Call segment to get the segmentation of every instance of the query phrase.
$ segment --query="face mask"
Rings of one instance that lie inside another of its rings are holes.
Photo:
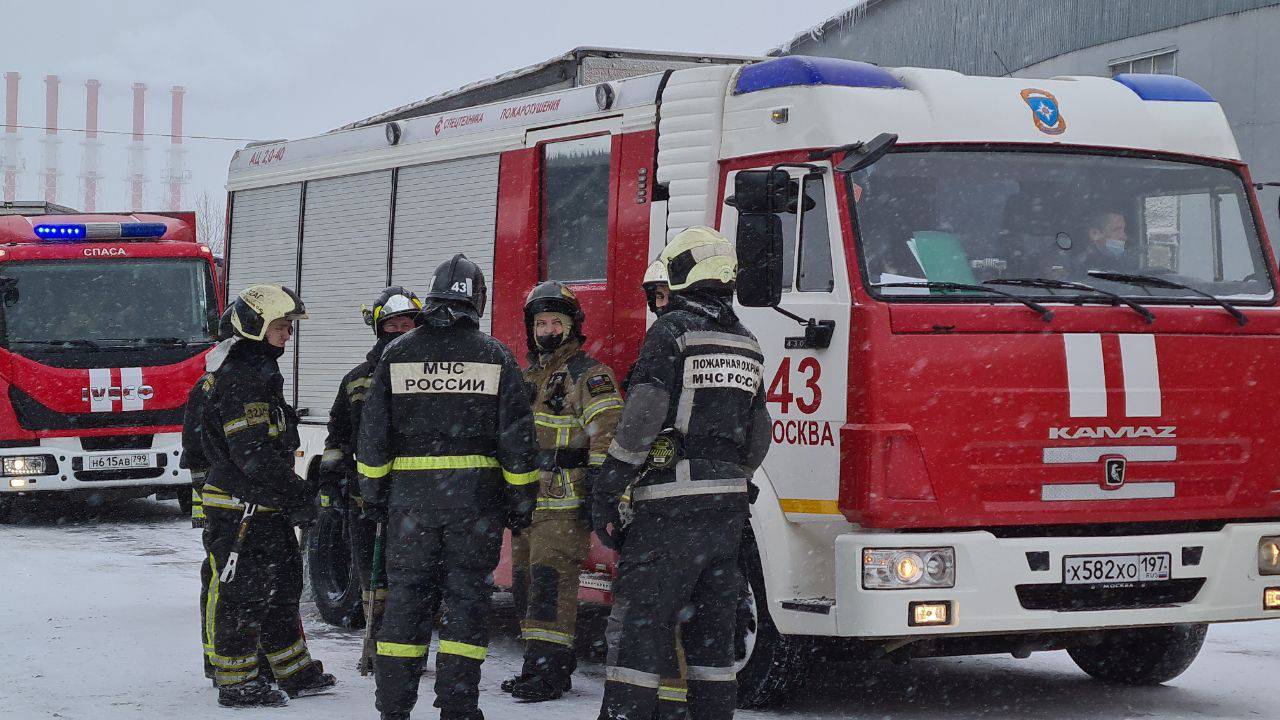
[[[1107,239],[1105,242],[1105,248],[1108,253],[1118,256],[1124,254],[1126,246],[1125,240],[1115,239]]]
[[[557,334],[555,335],[535,335],[535,342],[541,350],[549,352],[555,350],[563,344],[567,334]]]

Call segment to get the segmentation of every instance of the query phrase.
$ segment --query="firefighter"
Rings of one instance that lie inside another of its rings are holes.
[[[590,488],[609,447],[623,404],[612,371],[582,351],[584,314],[573,290],[558,282],[548,281],[537,285],[525,298],[524,319],[531,365],[524,374],[532,395],[539,451],[539,490],[532,526],[512,540],[513,587],[519,609],[525,612],[520,634],[527,644],[521,674],[502,684],[502,689],[523,700],[536,701],[557,700],[570,686],[570,678],[576,666],[574,647],[579,576],[590,542]]]
[[[670,291],[666,269],[661,259],[652,262],[643,274],[642,287],[645,293],[649,309],[656,317],[664,313],[669,303]]]
[[[185,407],[181,437],[182,451],[179,466],[189,470],[191,475],[191,523],[193,528],[203,528],[205,518],[201,490],[206,482],[209,465],[200,442],[200,422],[206,397],[214,382],[213,375],[225,357],[225,352],[211,352],[205,355],[206,372],[195,384],[189,393]],[[208,562],[201,562],[200,570],[201,582],[200,599],[201,629],[204,671],[205,677],[213,680],[215,676],[211,658],[213,654],[213,641],[206,633],[207,626],[205,612],[211,575]],[[217,342],[231,337],[231,306],[222,313],[215,335]]]
[[[372,617],[371,606],[373,600],[370,585],[376,524],[362,518],[363,504],[355,471],[354,455],[365,394],[371,382],[371,375],[386,346],[394,339],[416,327],[423,302],[413,293],[400,285],[384,288],[371,307],[361,307],[364,320],[374,331],[376,339],[364,362],[356,366],[342,378],[329,416],[327,436],[320,466],[320,495],[322,508],[340,507],[345,510],[354,563],[363,598],[366,622]],[[372,659],[362,657],[358,664],[362,666]]]
[[[443,720],[480,720],[483,716],[477,705],[481,664],[487,654],[489,598],[488,578],[498,563],[504,525],[516,531],[530,525],[537,488],[537,452],[532,413],[520,369],[509,348],[478,329],[486,298],[484,276],[476,265],[460,253],[439,266],[433,278],[421,326],[390,344],[375,369],[361,420],[357,459],[367,519],[387,523],[387,572],[389,588],[375,656],[376,706],[384,719],[408,718],[417,700],[419,678],[431,638],[435,612],[443,600],[444,611],[436,660],[435,703]]]
[[[206,614],[207,634],[213,638],[215,677],[222,706],[283,705],[291,697],[318,692],[337,683],[309,654],[302,630],[298,608],[302,585],[302,562],[294,527],[314,517],[314,490],[293,472],[293,455],[299,443],[296,414],[283,398],[283,380],[277,362],[291,336],[293,320],[307,317],[299,296],[282,286],[261,284],[243,290],[231,308],[231,337],[213,351],[226,353],[207,390],[199,430],[202,447],[210,467],[203,495],[206,519],[203,537],[212,573]],[[275,688],[259,673],[259,650],[265,654],[280,689]]]
[[[736,675],[733,669],[735,616],[740,585],[737,554],[749,506],[751,478],[768,449],[770,422],[761,386],[763,355],[754,337],[738,320],[731,304],[737,263],[732,243],[711,228],[695,227],[681,231],[661,253],[672,293],[668,309],[649,329],[634,370],[627,402],[601,474],[593,489],[593,528],[605,544],[622,551],[614,588],[616,641],[610,642],[601,718],[649,719],[655,715],[661,678],[675,676],[674,632],[680,627],[687,666],[689,715],[697,720],[731,718],[736,704]],[[624,533],[619,501],[628,489],[631,520]]]

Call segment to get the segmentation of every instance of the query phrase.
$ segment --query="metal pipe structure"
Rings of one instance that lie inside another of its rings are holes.
[[[146,83],[133,83],[133,139],[129,149],[129,177],[131,190],[130,197],[130,210],[135,211],[142,210],[145,201],[147,177],[146,172],[145,121],[145,101]]]
[[[16,200],[18,180],[18,175],[22,168],[20,153],[20,141],[17,131],[18,92],[21,75],[17,72],[6,72],[4,76],[6,83],[6,100],[4,140],[0,154],[0,165],[3,169],[3,197],[5,201],[12,202]]]
[[[83,187],[83,211],[88,212],[96,211],[98,196],[98,182],[103,177],[99,169],[100,162],[101,142],[98,138],[98,110],[100,83],[97,79],[86,80],[86,131],[83,143],[83,157],[81,178]]]
[[[44,200],[49,203],[57,203],[58,167],[58,151],[61,140],[58,136],[59,76],[48,74],[45,78],[46,90],[45,135],[43,141],[43,158]]]
[[[189,174],[185,167],[185,149],[182,144],[183,101],[186,89],[176,85],[171,87],[171,141],[168,152],[169,162],[167,180],[169,191],[169,210],[181,210],[183,201],[183,189],[187,182]]]

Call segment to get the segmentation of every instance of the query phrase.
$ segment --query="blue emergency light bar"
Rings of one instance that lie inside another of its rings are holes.
[[[1216,102],[1211,94],[1195,82],[1175,75],[1155,74],[1123,73],[1115,76],[1113,80],[1127,87],[1142,99],[1148,101],[1199,102]]]
[[[139,223],[88,222],[82,223],[41,224],[34,227],[34,232],[39,239],[72,241],[83,240],[125,240],[155,238],[163,237],[167,230],[165,223]]]
[[[738,95],[782,87],[826,85],[859,88],[900,89],[904,87],[895,77],[881,67],[864,62],[825,57],[799,56],[786,56],[744,66],[740,70],[733,94]]]

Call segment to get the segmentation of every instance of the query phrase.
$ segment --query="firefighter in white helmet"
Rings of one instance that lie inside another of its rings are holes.
[[[768,450],[770,425],[762,384],[763,355],[754,337],[738,320],[731,302],[737,267],[734,245],[713,229],[697,226],[680,232],[660,254],[672,293],[670,307],[649,329],[633,372],[626,405],[600,477],[593,490],[593,527],[604,543],[621,549],[614,595],[619,606],[616,641],[610,642],[601,719],[650,718],[656,713],[661,677],[679,674],[673,666],[675,628],[681,625],[687,666],[689,715],[696,718],[731,718],[736,704],[736,674],[733,667],[735,616],[739,593],[738,549],[748,512],[751,477]],[[629,487],[633,517],[623,537],[619,500]]]
[[[309,654],[297,612],[302,588],[302,561],[294,526],[308,523],[314,516],[315,489],[293,472],[293,456],[299,445],[296,414],[285,400],[278,360],[292,335],[294,320],[307,317],[304,305],[295,292],[281,286],[264,284],[247,287],[233,303],[230,321],[233,336],[210,353],[225,353],[225,360],[216,368],[204,402],[199,437],[210,468],[203,494],[206,518],[204,537],[212,577],[206,619],[214,647],[213,662],[220,704],[233,706],[285,704],[289,698],[330,688],[337,682]],[[259,650],[266,655],[279,689],[259,675]]]

